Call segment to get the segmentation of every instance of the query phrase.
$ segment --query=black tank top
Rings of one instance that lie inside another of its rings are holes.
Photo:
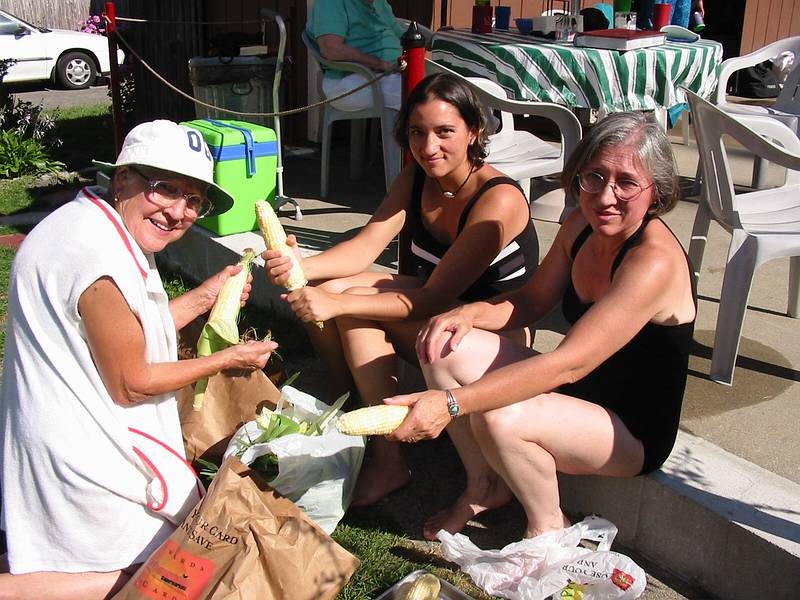
[[[501,293],[519,288],[529,279],[538,266],[539,251],[537,234],[530,218],[525,228],[497,255],[489,266],[465,291],[459,299],[466,302],[482,300],[493,297]],[[425,227],[422,221],[421,210],[422,192],[426,176],[422,168],[418,167],[414,179],[409,215],[412,235],[411,246],[416,273],[422,278],[427,279],[451,245],[440,243]],[[465,225],[471,210],[483,194],[497,185],[512,185],[524,193],[515,181],[507,177],[496,177],[486,181],[466,204],[460,217],[456,236],[460,234]]]
[[[677,432],[688,369],[688,361],[695,319],[688,323],[669,326],[649,322],[624,346],[581,380],[559,388],[562,392],[603,406],[615,412],[635,437],[642,441],[645,449],[645,463],[642,472],[646,473],[658,468],[669,455]],[[571,278],[563,298],[562,308],[565,317],[572,325],[590,309],[593,303],[582,303],[576,292]],[[614,275],[629,249],[638,243],[649,221],[647,218],[637,231],[624,244],[613,261],[610,277]],[[575,239],[571,251],[573,262],[583,244],[592,232],[588,225]],[[688,275],[692,282],[692,291],[696,310],[696,293],[687,255]]]

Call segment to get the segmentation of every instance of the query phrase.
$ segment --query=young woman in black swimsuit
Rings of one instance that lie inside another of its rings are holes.
[[[458,420],[467,420],[491,469],[469,475],[467,489],[451,508],[427,522],[424,533],[431,539],[441,527],[455,533],[478,512],[505,504],[514,494],[526,509],[528,538],[569,524],[561,510],[556,473],[632,476],[657,469],[669,455],[676,438],[696,309],[691,270],[682,246],[659,216],[675,206],[678,190],[675,166],[669,142],[658,125],[640,113],[615,113],[601,121],[582,140],[562,173],[563,187],[578,197],[580,209],[568,216],[537,272],[523,288],[490,300],[464,305],[432,319],[418,337],[417,350],[431,391],[389,399],[389,403],[415,406],[391,439],[408,442],[435,436]],[[557,349],[539,354],[492,333],[538,321],[560,302],[571,327]]]
[[[484,162],[487,141],[486,120],[479,101],[467,85],[450,75],[433,75],[420,82],[400,110],[395,133],[400,146],[409,150],[416,161],[403,170],[368,223],[356,236],[320,254],[302,259],[303,272],[315,284],[285,296],[302,321],[325,321],[325,328],[309,327],[311,339],[328,370],[333,397],[354,386],[363,403],[374,404],[397,393],[397,353],[416,364],[415,339],[425,319],[461,303],[486,298],[524,285],[538,265],[538,243],[526,199],[518,184]],[[368,505],[407,483],[411,475],[397,445],[382,438],[370,440],[367,459],[357,484],[352,505]],[[412,276],[367,271],[408,221],[410,226],[416,274]],[[286,278],[287,259],[274,252],[263,253],[271,278],[278,284]],[[464,447],[475,448],[468,427],[463,427]]]

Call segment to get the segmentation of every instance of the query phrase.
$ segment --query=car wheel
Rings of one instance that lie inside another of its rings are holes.
[[[56,71],[57,81],[67,89],[84,89],[90,86],[94,81],[97,74],[94,62],[87,54],[80,52],[71,52],[62,56],[57,63]]]

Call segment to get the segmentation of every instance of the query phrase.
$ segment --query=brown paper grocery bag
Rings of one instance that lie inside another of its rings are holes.
[[[190,600],[228,600],[248,598],[263,600],[331,600],[347,582],[359,564],[358,559],[342,548],[289,500],[280,496],[238,460],[232,457],[223,463],[206,496],[170,537],[142,566],[116,596],[115,600],[171,599]]]
[[[193,386],[185,386],[178,395],[179,411],[187,459],[194,464],[198,457],[220,465],[223,455],[232,436],[244,423],[254,420],[257,414],[263,406],[274,408],[280,396],[280,392],[264,373],[260,370],[241,376],[234,376],[223,373],[210,377],[205,395],[204,406],[199,410],[193,409]]]

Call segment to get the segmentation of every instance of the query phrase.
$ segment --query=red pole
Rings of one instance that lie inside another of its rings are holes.
[[[401,38],[401,42],[403,50],[406,66],[402,73],[403,86],[402,90],[403,94],[402,98],[404,102],[416,86],[425,76],[425,40],[423,35],[419,31],[416,21],[412,21],[407,30]],[[405,165],[409,163],[413,160],[409,152],[407,152],[404,158]]]
[[[119,66],[117,62],[116,21],[115,7],[114,2],[106,2],[105,7],[105,15],[107,19],[106,31],[108,40],[109,50],[112,105],[112,112],[114,128],[115,145],[116,153],[119,154],[123,141],[123,125],[121,105],[120,79]]]
[[[403,102],[405,102],[411,92],[425,76],[425,39],[419,31],[416,21],[412,21],[407,30],[401,38],[401,42],[406,66],[402,73],[402,82]],[[407,221],[400,233],[398,243],[399,248],[398,265],[398,271],[402,274],[411,274],[413,261],[410,249],[410,229]],[[410,152],[406,151],[404,157],[404,164],[410,164],[413,160]]]

